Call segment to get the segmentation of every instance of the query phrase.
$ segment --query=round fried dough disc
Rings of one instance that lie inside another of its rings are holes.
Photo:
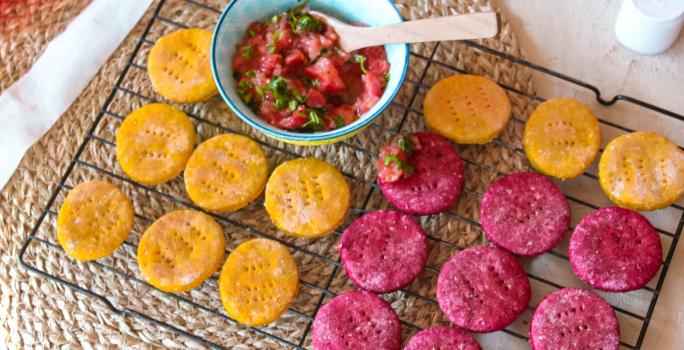
[[[219,282],[219,289],[222,302],[229,316],[239,322],[251,326],[259,326],[275,321],[289,306],[297,293],[299,277],[296,264],[286,247],[276,241],[265,239],[253,239],[239,245],[229,256],[222,270]]]
[[[348,212],[350,205],[350,194],[349,187],[343,175],[331,165],[321,160],[310,158],[304,158],[284,162],[274,170],[266,186],[265,207],[275,225],[282,231],[291,236],[307,238],[319,237],[329,234],[342,224]]]
[[[156,220],[145,232],[140,241],[138,248],[137,258],[142,277],[151,285],[165,292],[178,293],[188,291],[198,286],[219,268],[224,256],[225,248],[225,239],[221,226],[209,216],[201,212],[193,210],[178,210],[169,213]]]
[[[149,76],[153,86],[158,93],[169,100],[181,103],[192,103],[204,101],[217,94],[217,89],[211,72],[209,55],[212,37],[212,33],[207,30],[192,28],[177,31],[166,35],[159,39],[151,50],[147,60]]]
[[[133,224],[134,218],[133,208],[128,198],[118,187],[106,182],[97,180],[82,183],[75,187],[66,197],[58,215],[57,228],[57,235],[59,243],[67,254],[72,257],[84,261],[95,260],[112,254],[125,240],[129,234]]]
[[[268,173],[268,163],[262,149],[256,142],[245,136],[234,134],[224,134],[212,138],[200,144],[191,156],[185,168],[184,179],[187,191],[192,201],[206,210],[224,212],[234,211],[244,207],[258,196],[264,188]]]
[[[620,206],[636,210],[653,210],[667,207],[678,199],[684,192],[684,151],[680,150],[677,145],[665,137],[653,132],[634,132],[617,137],[608,144],[599,161],[599,181],[603,190],[613,202]]]
[[[469,75],[457,75],[440,80],[430,90],[424,99],[424,116],[426,124],[431,130],[460,144],[485,144],[496,138],[506,125],[511,113],[511,106],[508,97],[501,87],[491,80],[481,76]]]
[[[562,179],[572,178],[582,173],[592,162],[599,150],[600,144],[600,127],[597,119],[588,106],[572,98],[556,98],[540,104],[531,115],[526,123],[523,141],[524,150],[532,165],[539,171],[547,175]]]
[[[166,104],[159,103],[144,106],[129,114],[121,125],[116,136],[117,144],[116,148],[118,161],[123,171],[136,182],[146,185],[155,185],[169,181],[180,174],[192,152],[196,141],[196,136],[193,124],[185,113],[178,109]]]

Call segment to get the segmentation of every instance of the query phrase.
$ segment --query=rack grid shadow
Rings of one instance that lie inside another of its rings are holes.
[[[158,35],[189,26],[211,27],[221,12],[220,7],[195,0],[160,0],[102,108],[37,220],[18,256],[21,265],[37,275],[100,300],[114,313],[144,320],[211,348],[227,348],[243,343],[273,348],[310,349],[311,326],[316,313],[330,298],[353,287],[346,279],[336,251],[340,230],[327,237],[315,240],[294,239],[279,232],[271,225],[263,207],[263,196],[239,212],[227,214],[210,213],[224,228],[230,248],[249,238],[266,237],[284,244],[292,251],[300,270],[300,292],[293,304],[278,322],[259,328],[241,326],[227,316],[221,305],[216,274],[196,290],[178,295],[158,291],[141,279],[135,262],[137,243],[143,231],[154,219],[175,208],[199,209],[184,194],[182,178],[154,187],[142,186],[127,178],[116,164],[114,135],[119,124],[130,111],[147,103],[158,102],[159,98],[146,82],[145,58]],[[428,89],[433,75],[469,73],[467,66],[463,69],[438,59],[442,44],[413,45],[410,56],[412,69],[399,95],[380,119],[357,137],[334,145],[316,148],[287,145],[254,133],[230,113],[219,97],[197,106],[180,106],[192,119],[202,140],[220,133],[245,133],[262,145],[272,166],[284,160],[302,157],[323,158],[342,170],[352,188],[352,208],[350,216],[343,226],[367,211],[391,207],[384,200],[374,180],[373,166],[379,146],[392,135],[421,129],[420,101]],[[435,300],[434,286],[439,266],[456,251],[480,243],[482,238],[476,210],[482,193],[493,180],[514,171],[528,170],[520,143],[504,134],[487,146],[457,146],[466,166],[466,187],[458,203],[445,213],[420,219],[428,235],[431,253],[426,270],[413,284],[402,290],[385,296],[401,317],[405,338],[423,328],[448,322],[441,314]],[[129,237],[113,256],[85,263],[75,261],[66,256],[57,242],[54,230],[58,209],[67,191],[80,182],[91,178],[101,178],[121,186],[135,204],[135,225]],[[644,289],[623,294],[599,293],[611,303],[621,324],[623,349],[641,349],[647,330],[684,223],[684,207],[679,202],[664,210],[672,223],[655,224],[663,243],[664,257],[659,275]],[[567,238],[559,247],[534,259],[522,259],[533,288],[533,305],[547,293],[568,286],[583,286],[568,267]],[[600,105],[611,106],[620,101],[684,123],[684,116],[628,96],[619,95],[610,100],[603,99],[595,86],[474,42],[462,41],[459,46],[564,82],[591,93]],[[531,304],[524,315],[511,326],[493,335],[522,349],[528,340],[527,324],[534,308]],[[580,216],[607,204],[603,201],[581,196],[563,187],[575,215]],[[545,100],[539,96],[502,84],[510,96],[531,106]],[[601,125],[622,134],[633,130],[617,123],[601,119]],[[519,132],[524,125],[523,116],[513,114],[508,128]],[[588,171],[581,175],[583,183],[598,187],[596,174]],[[512,160],[508,163],[493,163],[487,153]],[[50,261],[58,261],[69,268],[57,271],[50,266]],[[190,13],[180,21],[177,14]]]

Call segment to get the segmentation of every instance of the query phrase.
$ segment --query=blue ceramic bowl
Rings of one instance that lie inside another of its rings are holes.
[[[408,45],[404,44],[385,45],[390,66],[390,80],[379,102],[353,123],[342,128],[320,133],[301,133],[282,130],[270,125],[255,114],[242,102],[236,89],[236,83],[231,73],[231,63],[237,45],[244,35],[247,27],[252,22],[266,19],[274,15],[285,11],[301,2],[297,0],[233,0],[225,9],[219,19],[214,31],[211,50],[211,62],[213,75],[219,91],[224,100],[239,117],[253,127],[269,136],[288,143],[304,145],[316,145],[336,142],[352,136],[362,130],[375,120],[394,98],[400,89],[408,67],[409,55]],[[349,23],[360,22],[372,26],[376,26],[401,22],[402,18],[393,3],[389,0],[312,0],[308,3],[309,7],[341,19]]]

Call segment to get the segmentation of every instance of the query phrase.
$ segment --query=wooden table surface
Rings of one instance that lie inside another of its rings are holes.
[[[625,94],[661,106],[684,116],[684,34],[667,53],[654,56],[644,56],[634,53],[623,47],[616,40],[613,33],[615,20],[621,1],[617,0],[594,1],[588,0],[548,0],[540,1],[518,0],[493,0],[495,6],[503,12],[512,24],[517,37],[529,60],[596,85],[608,100],[617,94]],[[647,349],[684,349],[684,289],[684,243],[680,242],[677,247],[642,348]],[[606,109],[593,103],[592,108],[603,118],[616,121],[634,129],[656,130],[667,135],[680,145],[684,147],[684,123],[648,113],[641,109],[620,103]],[[573,95],[590,102],[594,96],[557,80],[535,75],[535,87],[542,97]],[[665,224],[675,225],[679,217],[671,212],[660,211],[650,214]],[[604,135],[604,146],[610,136]],[[684,199],[680,198],[679,203],[683,203]]]

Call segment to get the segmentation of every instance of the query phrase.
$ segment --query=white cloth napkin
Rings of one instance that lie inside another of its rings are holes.
[[[65,31],[52,40],[27,74],[22,77],[0,95],[0,176],[0,188],[3,188],[16,169],[28,148],[47,132],[54,123],[68,108],[135,25],[153,0],[93,0],[67,27]]]

